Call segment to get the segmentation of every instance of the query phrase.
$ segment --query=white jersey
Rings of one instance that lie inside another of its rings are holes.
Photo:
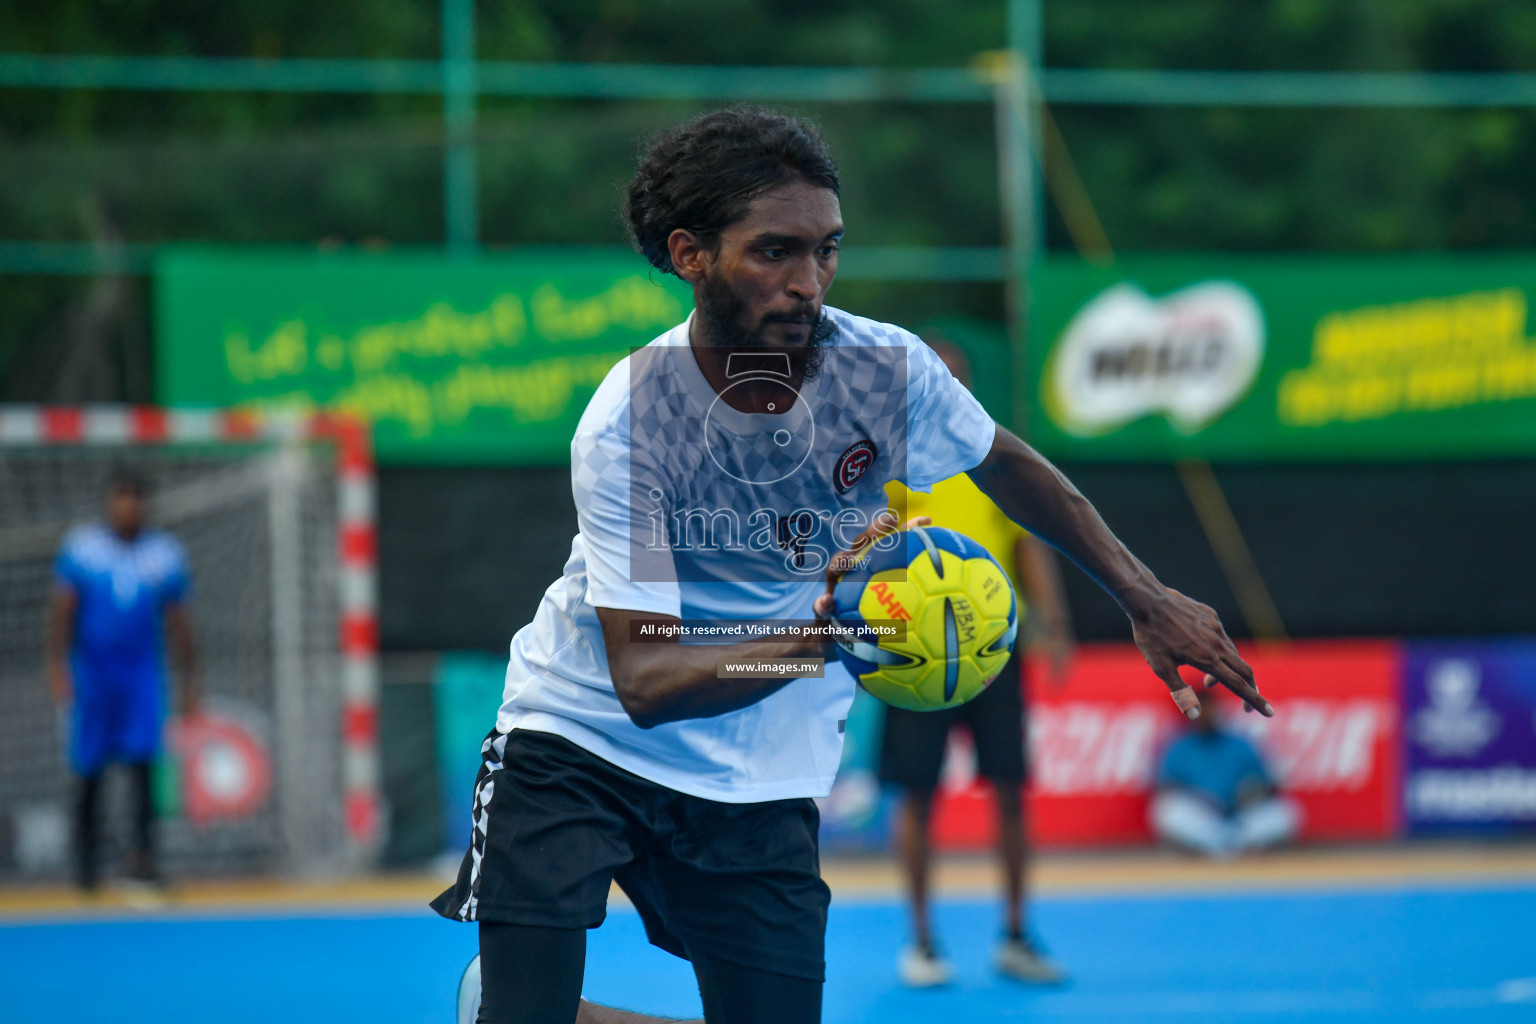
[[[814,598],[824,591],[825,560],[848,545],[887,503],[883,485],[893,478],[920,492],[983,461],[993,444],[995,423],[927,345],[908,331],[827,308],[837,332],[827,341],[822,369],[796,393],[789,385],[786,356],[766,353],[732,356],[726,373],[734,384],[750,377],[760,392],[771,379],[782,384],[786,407],[759,415],[737,412],[708,384],[690,348],[688,321],[616,364],[590,402],[572,440],[572,480],[579,528],[562,576],[546,591],[534,619],[513,638],[498,730],[528,729],[558,734],[625,770],[683,793],[733,803],[827,795],[841,757],[842,731],[856,684],[837,661],[828,662],[825,679],[797,679],[746,708],[709,718],[681,720],[642,730],[631,721],[614,692],[596,607],[675,615],[687,624],[810,620]]]

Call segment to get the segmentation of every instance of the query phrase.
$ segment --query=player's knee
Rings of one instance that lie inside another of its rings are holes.
[[[1006,823],[1012,823],[1022,819],[1023,809],[1020,787],[1017,783],[994,783],[994,795],[999,818]]]

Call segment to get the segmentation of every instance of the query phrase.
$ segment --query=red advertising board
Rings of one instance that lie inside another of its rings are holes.
[[[1267,647],[1245,646],[1240,650],[1254,667],[1261,690],[1276,706],[1274,719],[1243,713],[1234,697],[1225,703],[1225,726],[1252,736],[1282,787],[1304,809],[1303,839],[1378,838],[1396,834],[1398,823],[1401,644],[1388,641],[1319,641]],[[1057,687],[1047,682],[1044,666],[1034,664],[1027,675],[1031,776],[1027,799],[1031,834],[1042,845],[1083,845],[1147,841],[1151,837],[1145,817],[1160,752],[1187,724],[1133,645],[1094,645],[1081,648],[1068,677]],[[935,833],[939,845],[952,848],[990,845],[995,834],[989,792],[975,776],[967,741],[961,733],[953,744],[935,813]]]

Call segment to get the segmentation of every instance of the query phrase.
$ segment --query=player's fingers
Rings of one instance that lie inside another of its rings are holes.
[[[1253,690],[1255,694],[1260,693],[1253,668],[1234,651],[1223,654],[1221,661],[1229,668],[1238,674]],[[1256,706],[1244,700],[1243,707],[1244,712],[1249,713],[1256,710]]]
[[[1256,687],[1254,670],[1236,651],[1234,647],[1220,653],[1220,661],[1250,685]]]
[[[871,543],[891,534],[918,526],[927,526],[932,524],[931,517],[924,515],[911,517],[904,522],[897,521],[894,510],[886,509],[875,517],[871,524],[863,530],[852,546],[853,552],[860,552]]]
[[[1200,715],[1199,699],[1193,688],[1182,680],[1173,662],[1160,662],[1156,664],[1148,663],[1151,668],[1166,684],[1176,705],[1185,716],[1191,720],[1197,719]]]
[[[872,523],[868,526],[855,538],[850,547],[835,554],[829,562],[825,573],[829,594],[833,592],[836,582],[855,565],[866,548],[881,537],[900,528],[892,510],[887,509],[876,515]]]
[[[1212,667],[1211,673],[1224,685],[1246,703],[1267,717],[1274,716],[1274,708],[1258,692],[1253,684],[1245,680],[1233,669],[1223,663]]]
[[[861,533],[852,546],[857,551],[873,541],[904,528],[902,523],[897,518],[895,510],[888,507],[875,515],[870,524]]]
[[[839,552],[829,561],[825,573],[826,588],[825,593],[828,597],[834,594],[836,586],[840,580],[858,564],[862,557],[861,548],[857,546],[851,549]]]
[[[827,595],[833,594],[837,583],[858,561],[859,553],[868,543],[867,530],[857,538],[849,549],[839,551],[829,560],[825,573]]]
[[[1222,686],[1222,682],[1213,675],[1208,673],[1204,675],[1203,684],[1207,690]],[[1252,713],[1254,709],[1248,702],[1244,701],[1241,706],[1245,714]]]
[[[871,543],[891,534],[918,526],[927,526],[932,524],[931,517],[924,515],[911,517],[903,523],[898,521],[893,510],[887,509],[882,513],[877,515],[869,526],[865,528],[854,542],[851,551],[860,552]]]
[[[1192,688],[1182,682],[1176,689],[1170,684],[1170,694],[1181,713],[1191,720],[1197,719],[1200,715],[1199,699]]]
[[[1207,672],[1203,677],[1202,684],[1205,688],[1209,689],[1220,686],[1225,685],[1218,677]],[[1252,686],[1255,692],[1259,692],[1258,686],[1249,679],[1249,685]],[[1232,666],[1228,665],[1229,669]]]
[[[928,516],[910,517],[905,523],[900,523],[890,509],[876,516],[873,522],[860,533],[849,549],[839,552],[830,560],[825,574],[827,585],[827,594],[834,594],[837,581],[855,566],[868,546],[887,535],[916,526],[931,525],[932,519]]]
[[[1243,711],[1247,713],[1269,706],[1268,716],[1273,714],[1273,710],[1262,698],[1251,701],[1250,697],[1260,693],[1252,667],[1240,656],[1227,638],[1223,636],[1225,649],[1219,652],[1216,659],[1220,667],[1226,670],[1222,675],[1225,679],[1209,673],[1205,677],[1204,683],[1207,688],[1216,685],[1224,685],[1243,698]],[[1234,676],[1243,685],[1235,685],[1229,682]]]
[[[823,594],[818,596],[813,604],[813,610],[816,615],[820,617],[830,617],[834,609],[835,603],[832,594]]]
[[[1241,664],[1243,668],[1248,668],[1248,673],[1245,677],[1256,693],[1259,692],[1259,687],[1253,681],[1252,670],[1242,663],[1240,659],[1224,658],[1223,662],[1230,668],[1241,675],[1241,670],[1234,664],[1234,660]],[[1205,678],[1205,684],[1207,688],[1223,685],[1215,676],[1207,674]],[[1244,714],[1251,713],[1255,710],[1254,706],[1245,700],[1241,703]]]

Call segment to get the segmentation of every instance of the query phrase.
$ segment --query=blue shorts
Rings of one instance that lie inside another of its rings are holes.
[[[110,762],[145,763],[155,760],[160,750],[163,719],[163,685],[159,678],[114,679],[94,677],[77,669],[75,673],[70,756],[72,766],[77,775],[88,777],[98,775]]]

